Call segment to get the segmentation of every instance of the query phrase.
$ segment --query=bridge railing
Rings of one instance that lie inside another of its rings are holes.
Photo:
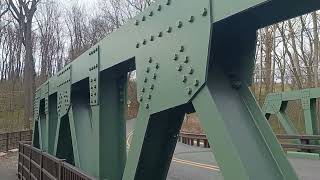
[[[25,130],[27,131],[22,131],[6,133],[0,133],[0,152],[6,152],[12,149],[15,149],[19,147],[19,142],[22,141],[31,141],[32,139],[32,130]]]
[[[18,171],[18,178],[23,180],[36,179],[65,180],[95,180],[95,178],[89,176],[79,170],[75,167],[65,162],[61,159],[59,159],[40,150],[31,146],[29,142],[20,142],[19,145]]]
[[[286,150],[295,150],[303,152],[320,152],[320,144],[319,146],[317,142],[318,142],[320,141],[320,135],[296,135],[278,134],[277,137],[278,139],[281,143],[283,149]],[[208,142],[207,138],[205,134],[200,134],[185,132],[181,131],[180,134],[178,141],[188,145],[200,147],[209,148],[210,146]],[[298,140],[302,143],[299,144],[289,142],[293,140]]]
[[[288,149],[292,150],[292,149],[304,152],[320,152],[320,146],[318,142],[320,141],[320,135],[292,135],[282,134],[278,134],[277,137],[280,141],[281,142],[282,140],[287,141],[293,140],[297,140],[301,142],[300,144],[294,143],[287,143],[282,142],[281,144],[284,149]]]

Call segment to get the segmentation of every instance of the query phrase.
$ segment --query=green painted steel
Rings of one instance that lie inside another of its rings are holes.
[[[301,90],[284,92],[280,93],[271,93],[267,95],[265,102],[263,106],[263,110],[268,120],[271,114],[275,114],[284,128],[288,134],[299,134],[292,122],[287,116],[285,111],[286,111],[288,101],[292,101],[299,100],[302,106],[304,114],[305,128],[305,133],[308,135],[319,135],[318,122],[316,114],[316,99],[320,97],[320,88],[314,88],[310,89],[305,89]]]
[[[221,169],[224,179],[229,180],[237,179],[242,180],[256,179],[267,180],[293,180],[298,179],[248,87],[251,83],[254,61],[257,29],[320,8],[320,1],[316,0],[303,1],[299,0],[186,0],[157,0],[150,7],[86,52],[37,89],[34,108],[34,145],[58,157],[66,160],[98,179],[118,180],[149,179],[165,179],[169,168],[185,112],[197,111],[207,135],[213,152]],[[125,134],[126,84],[128,71],[137,70],[138,99],[140,106],[130,151],[126,158]]]

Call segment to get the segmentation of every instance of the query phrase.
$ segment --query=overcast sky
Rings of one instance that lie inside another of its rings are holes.
[[[60,0],[61,3],[66,5],[67,6],[71,6],[73,2],[74,3],[77,3],[83,7],[87,9],[94,9],[95,5],[96,7],[97,1],[98,0]]]

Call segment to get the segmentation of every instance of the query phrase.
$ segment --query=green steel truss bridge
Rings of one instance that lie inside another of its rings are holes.
[[[197,112],[208,138],[211,147],[225,180],[297,180],[297,176],[287,159],[265,117],[248,87],[251,82],[255,59],[256,33],[257,29],[319,9],[320,0],[157,0],[143,12],[90,49],[37,89],[34,104],[34,126],[33,145],[73,164],[92,176],[102,179],[115,180],[138,180],[165,179],[167,174],[185,112]],[[140,105],[130,152],[126,154],[126,144],[124,112],[126,108],[126,94],[127,72],[137,70],[138,98]]]

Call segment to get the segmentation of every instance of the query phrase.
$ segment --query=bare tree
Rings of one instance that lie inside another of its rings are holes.
[[[10,11],[13,17],[19,25],[19,39],[24,46],[25,50],[24,62],[25,60],[24,67],[24,90],[25,96],[24,94],[25,99],[24,104],[24,119],[26,129],[30,126],[30,121],[32,117],[32,110],[33,100],[35,89],[35,73],[33,53],[33,49],[32,28],[33,18],[36,11],[39,0],[6,0],[10,8]]]

